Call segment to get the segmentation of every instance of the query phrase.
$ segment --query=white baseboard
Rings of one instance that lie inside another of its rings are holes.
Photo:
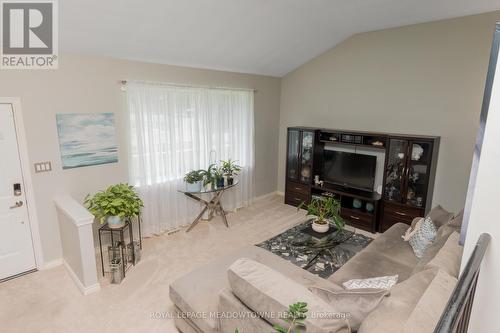
[[[39,269],[42,270],[46,270],[54,268],[59,266],[63,264],[63,260],[62,258],[58,258],[47,262],[44,262]]]
[[[269,199],[269,198],[280,194],[276,191],[274,191],[272,192],[258,196],[259,197],[254,197],[253,201],[258,201],[262,200]]]
[[[63,264],[71,278],[76,285],[77,287],[83,295],[87,295],[100,291],[100,284],[98,283],[95,284],[87,287],[82,284],[82,283],[76,274],[70,266],[65,260],[63,260]]]
[[[284,197],[285,193],[284,195],[284,192],[280,191],[276,191],[275,193],[280,196],[283,197]]]

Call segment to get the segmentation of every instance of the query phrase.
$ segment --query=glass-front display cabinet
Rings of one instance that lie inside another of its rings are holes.
[[[389,139],[389,143],[384,190],[384,199],[420,208],[425,206],[427,197],[429,176],[431,165],[433,144],[432,141],[427,141],[409,140],[397,138]]]
[[[287,156],[286,173],[285,196],[285,203],[296,206],[309,202],[310,198],[310,189],[313,178],[313,166],[315,131],[302,128],[288,128],[287,137]]]
[[[433,182],[434,182],[439,144],[439,137],[390,137],[388,146],[386,152],[386,160],[383,191],[383,212],[379,220],[378,232],[383,232],[396,223],[401,223],[411,224],[414,218],[419,217],[423,217],[430,210],[432,203]]]
[[[287,164],[287,178],[288,180],[300,182],[306,184],[311,184],[312,179],[314,144],[314,139],[315,133],[312,131],[308,131],[297,129],[288,129]]]

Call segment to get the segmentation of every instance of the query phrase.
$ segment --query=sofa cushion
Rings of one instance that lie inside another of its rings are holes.
[[[368,315],[361,325],[358,333],[398,333],[403,332],[403,327],[423,294],[437,273],[438,269],[428,269],[412,276],[406,280],[398,284],[391,289],[391,293],[389,297],[384,298],[378,307]]]
[[[365,249],[358,253],[327,279],[339,285],[348,280],[370,278],[389,275],[398,275],[399,281],[403,281],[408,278],[418,261],[409,244],[401,238],[409,226],[403,223],[397,223],[385,232],[377,236]]]
[[[299,302],[306,302],[309,311],[303,322],[310,331],[315,332],[333,333],[338,332],[350,332],[349,324],[345,316],[333,307],[311,292],[305,287],[267,266],[247,258],[242,258],[235,261],[228,269],[228,278],[232,293],[249,308],[258,313],[267,313],[266,320],[273,324],[283,325],[283,319],[279,315],[287,312],[289,305]]]
[[[409,333],[433,333],[436,326],[457,283],[457,279],[453,277],[440,269],[418,302],[405,324],[402,332]]]
[[[324,300],[339,311],[348,315],[347,317],[352,331],[357,331],[361,324],[368,314],[376,308],[385,296],[389,295],[389,291],[384,289],[359,289],[339,291],[335,290],[330,290],[325,288],[309,287],[310,291]]]
[[[438,228],[441,226],[446,224],[453,218],[454,214],[444,209],[442,206],[439,205],[431,209],[431,211],[425,216],[431,218],[435,226]]]
[[[273,327],[266,321],[257,316],[252,310],[247,307],[234,295],[230,289],[225,289],[220,293],[219,300],[219,313],[220,333],[233,333],[237,330],[242,333],[253,332],[269,332],[273,331]]]
[[[408,228],[408,225],[403,223],[397,223],[383,233],[378,235],[366,248],[386,256],[392,260],[397,262],[406,266],[413,266],[418,262],[418,258],[416,258],[410,245],[404,241],[402,237]],[[389,273],[381,275],[394,275]]]
[[[436,267],[442,269],[450,275],[454,277],[458,277],[461,261],[463,251],[463,247],[459,243],[459,236],[458,232],[453,232],[448,238],[446,242],[433,259],[428,263],[426,267]]]
[[[271,267],[306,287],[314,285],[325,285],[332,288],[331,283],[309,272],[298,267],[275,255],[265,250],[255,246],[246,246],[223,257],[211,263],[201,267],[185,275],[173,282],[170,286],[170,297],[173,303],[182,311],[186,313],[205,313],[214,312],[218,310],[219,294],[224,289],[229,288],[226,270],[237,258],[247,257]],[[192,318],[192,322],[201,330],[206,333],[217,332],[218,328],[218,320],[208,315],[207,318]],[[335,286],[340,290],[344,288]]]

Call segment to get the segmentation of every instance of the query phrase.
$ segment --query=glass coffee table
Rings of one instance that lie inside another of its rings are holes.
[[[356,232],[354,228],[347,226],[341,231],[334,230],[334,232],[323,236],[319,235],[314,236],[309,232],[311,228],[311,220],[307,220],[263,242],[255,245],[271,252],[295,265],[304,269],[323,278],[327,278],[330,276],[351,258],[369,244],[372,239]]]
[[[296,238],[290,240],[290,245],[305,254],[309,255],[308,260],[303,267],[303,269],[308,270],[312,265],[316,263],[317,259],[323,256],[329,256],[332,261],[336,259],[339,253],[334,252],[339,245],[345,243],[355,235],[356,232],[345,229],[338,231],[331,225],[329,230],[325,235],[315,232],[312,228],[311,224],[312,220],[311,219],[308,226],[300,230],[300,232]]]
[[[211,220],[217,213],[221,216],[226,226],[229,227],[226,216],[226,213],[223,208],[220,201],[224,192],[229,189],[234,187],[239,184],[236,180],[232,185],[226,185],[222,187],[215,187],[207,189],[203,187],[200,191],[195,191],[177,190],[192,199],[204,204],[204,207],[197,217],[194,220],[186,231],[187,233],[196,226],[202,218],[204,214],[208,211],[208,220]],[[203,195],[207,195],[211,195],[210,200],[206,200],[201,197]]]

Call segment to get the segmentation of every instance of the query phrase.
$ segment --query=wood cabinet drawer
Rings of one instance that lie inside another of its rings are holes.
[[[384,215],[380,221],[379,230],[377,231],[381,232],[385,232],[386,231],[395,224],[400,223],[404,223],[410,225],[412,221],[408,222],[407,220],[402,219],[389,215]]]
[[[384,218],[391,217],[396,220],[400,220],[407,224],[411,224],[411,223],[415,217],[422,217],[424,213],[423,209],[400,205],[393,204],[385,202],[384,205]]]
[[[292,192],[309,196],[310,188],[310,186],[308,185],[294,182],[288,181],[286,184],[286,192]]]
[[[285,194],[285,204],[293,205],[294,206],[298,206],[303,202],[308,203],[309,199],[309,195],[307,194],[298,193],[292,192],[287,191]]]
[[[361,229],[366,230],[371,232],[374,231],[374,220],[373,216],[369,215],[369,214],[350,209],[346,208],[341,208],[341,216],[346,222],[348,224]]]
[[[383,213],[381,217],[380,216],[378,231],[383,233],[393,225],[399,223],[404,223],[410,225],[414,218],[421,217],[425,215],[424,209],[414,207],[395,204],[388,202],[384,202]]]

